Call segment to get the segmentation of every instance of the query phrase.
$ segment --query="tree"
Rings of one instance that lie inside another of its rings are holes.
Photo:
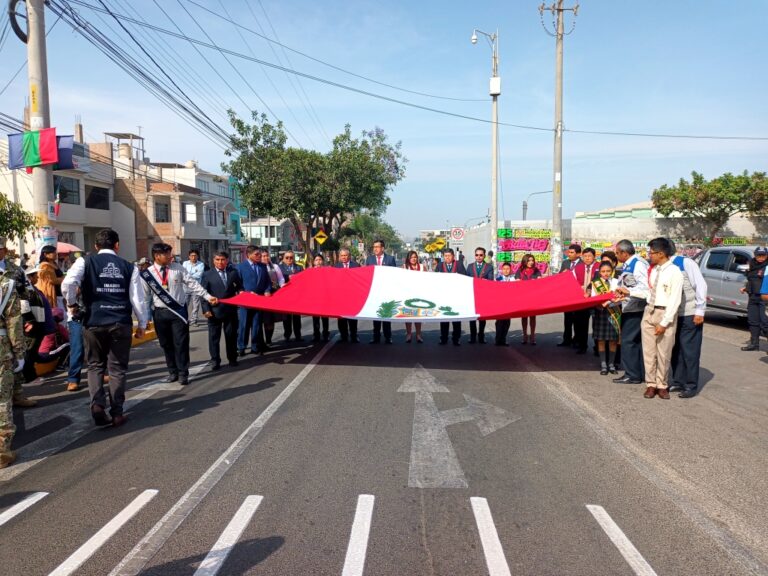
[[[33,214],[23,209],[20,203],[11,201],[4,195],[0,195],[0,236],[13,240],[18,236],[23,236],[28,232],[34,229],[36,224],[36,220]]]
[[[357,242],[362,242],[368,250],[370,249],[374,241],[379,239],[384,241],[388,251],[392,251],[396,254],[400,254],[403,250],[403,243],[397,231],[390,225],[382,220],[379,216],[369,213],[362,213],[354,216],[349,222],[341,231],[341,237],[350,240],[354,249]]]
[[[706,234],[713,239],[723,228],[731,217],[738,213],[748,213],[755,214],[763,212],[768,208],[768,181],[764,172],[756,172],[750,174],[745,170],[740,176],[727,173],[708,182],[700,173],[692,172],[690,182],[681,178],[677,186],[671,187],[664,185],[653,191],[652,199],[655,209],[667,218],[673,213],[679,213],[682,217],[699,219],[708,229]]]

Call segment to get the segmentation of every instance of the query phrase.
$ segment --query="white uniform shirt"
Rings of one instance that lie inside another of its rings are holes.
[[[150,273],[167,291],[179,304],[184,305],[187,299],[187,293],[191,293],[197,295],[210,301],[212,297],[185,269],[182,265],[174,262],[166,266],[165,279],[161,273],[161,266],[155,263],[151,265],[148,269]],[[152,302],[155,309],[162,308],[166,308],[165,304],[156,296],[152,290],[147,287],[147,291],[152,297]]]
[[[665,312],[660,324],[665,328],[676,319],[682,298],[683,284],[683,274],[673,261],[669,260],[660,266],[653,266],[650,270],[649,279],[650,297],[648,301],[648,306],[665,307]]]

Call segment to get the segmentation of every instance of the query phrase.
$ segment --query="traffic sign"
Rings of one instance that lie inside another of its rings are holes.
[[[314,239],[318,244],[322,245],[328,238],[327,234],[322,230],[320,230],[315,234]]]
[[[439,250],[443,249],[446,245],[446,243],[445,239],[441,238],[436,238],[432,243],[434,247],[438,250]]]
[[[450,234],[451,240],[460,241],[464,239],[465,233],[464,228],[459,227],[455,227],[451,229]]]

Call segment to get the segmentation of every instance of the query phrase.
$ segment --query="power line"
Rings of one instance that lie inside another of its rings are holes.
[[[618,136],[644,137],[651,138],[691,139],[722,140],[764,141],[768,141],[768,137],[748,136],[730,136],[677,134],[655,133],[626,132],[616,131],[600,131],[578,130],[565,129],[562,131],[579,134]]]
[[[10,79],[0,91],[1,96],[15,80],[27,64],[26,58],[21,65],[12,76]],[[51,33],[61,18],[60,15],[54,22],[46,33],[46,38]],[[10,23],[9,26],[10,29]]]

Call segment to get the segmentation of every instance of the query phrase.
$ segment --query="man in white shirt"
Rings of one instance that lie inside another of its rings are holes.
[[[188,252],[188,260],[182,264],[187,272],[196,282],[201,283],[203,275],[205,271],[205,264],[200,260],[198,251],[193,249]],[[189,324],[197,326],[199,317],[202,315],[200,298],[197,294],[187,291],[188,312],[189,318]]]
[[[677,325],[678,315],[683,293],[683,273],[673,262],[674,249],[671,242],[665,238],[655,238],[648,243],[651,266],[649,273],[649,290],[648,303],[644,312],[641,328],[646,390],[643,397],[650,399],[657,395],[663,399],[669,399],[667,378],[671,363]]]

